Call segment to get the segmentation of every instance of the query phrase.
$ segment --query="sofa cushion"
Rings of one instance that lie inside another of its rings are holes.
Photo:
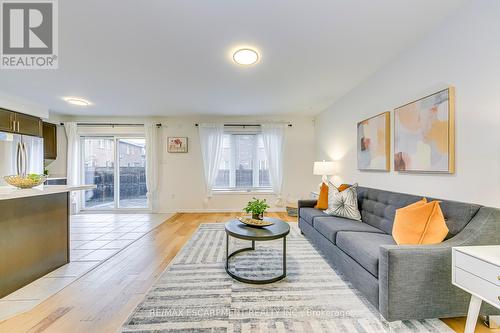
[[[395,245],[394,239],[389,235],[381,233],[363,232],[346,232],[342,231],[337,234],[337,246],[364,268],[377,278],[378,276],[378,267],[380,252],[380,245]]]
[[[321,216],[329,216],[321,210],[313,208],[303,207],[304,208],[300,208],[299,215],[304,221],[311,225],[313,225],[313,223],[316,217]]]
[[[433,200],[440,200],[440,207],[443,213],[447,227],[448,227],[449,231],[447,238],[449,238],[459,233],[470,221],[477,213],[482,206],[476,204],[472,204],[454,201],[437,199],[433,198],[427,198]]]
[[[390,235],[392,231],[394,218],[396,209],[401,208],[422,199],[425,195],[418,196],[363,187],[358,187],[358,206],[362,217],[362,221],[384,231]],[[426,197],[429,201],[436,200],[441,200],[440,204],[449,232],[447,239],[460,232],[476,214],[481,206],[480,205],[457,202]]]
[[[336,237],[338,232],[342,231],[365,232],[380,233],[384,232],[380,230],[360,221],[351,220],[345,218],[329,216],[330,217],[316,217],[314,221],[314,228],[334,244],[336,244]]]

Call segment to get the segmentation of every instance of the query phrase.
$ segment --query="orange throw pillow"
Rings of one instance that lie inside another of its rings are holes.
[[[444,217],[440,207],[439,201],[434,201],[427,203],[426,198],[398,210],[397,208],[393,228],[392,235],[398,245],[409,245],[434,244],[442,242],[450,231],[446,225]]]
[[[345,190],[351,186],[347,184],[342,184],[337,188],[339,192],[341,192]]]
[[[325,210],[328,208],[328,185],[324,183],[322,183],[317,203],[314,208],[318,209]]]

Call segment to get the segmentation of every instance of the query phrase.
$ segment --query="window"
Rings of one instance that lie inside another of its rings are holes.
[[[255,134],[242,133],[240,134],[225,134],[223,140],[223,147],[222,158],[215,184],[215,190],[243,190],[248,191],[253,189],[264,190],[270,190],[271,186],[269,174],[268,164],[261,135]]]

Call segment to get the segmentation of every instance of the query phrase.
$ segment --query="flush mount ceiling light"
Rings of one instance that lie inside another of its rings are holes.
[[[88,106],[92,104],[87,100],[82,98],[76,97],[64,97],[63,99],[68,103],[73,105],[80,106]]]
[[[258,62],[259,58],[259,54],[255,50],[248,48],[241,48],[243,49],[239,49],[233,53],[233,58],[234,62],[240,65],[252,65]]]

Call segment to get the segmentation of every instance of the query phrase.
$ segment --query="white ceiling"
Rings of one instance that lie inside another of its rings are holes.
[[[104,115],[123,116],[204,114],[237,115],[257,115],[295,113],[315,114],[322,110],[427,34],[465,1],[459,0],[255,0],[248,1],[234,0],[152,0],[148,1],[126,0],[59,0],[60,51],[59,70],[0,71],[0,90],[33,101],[60,113],[80,115]],[[257,66],[243,68],[231,62],[231,50],[239,46],[254,46],[261,52],[261,60]],[[60,98],[67,95],[85,97],[95,104],[84,109],[68,105]]]

